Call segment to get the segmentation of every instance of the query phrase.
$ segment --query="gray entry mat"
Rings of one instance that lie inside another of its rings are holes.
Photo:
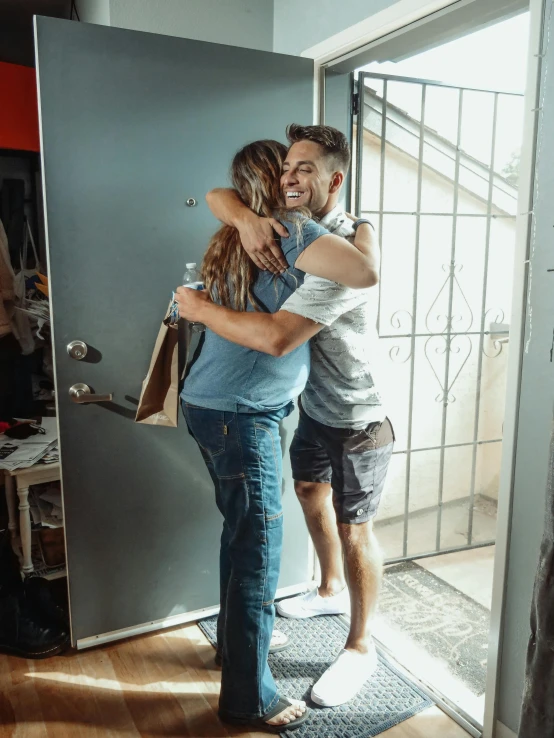
[[[269,662],[280,692],[283,696],[305,699],[312,710],[310,719],[306,724],[294,731],[284,731],[281,735],[287,738],[370,738],[379,734],[431,706],[433,702],[414,684],[379,655],[379,668],[353,701],[335,708],[322,708],[314,705],[309,698],[311,688],[334,659],[337,653],[343,648],[348,628],[338,616],[322,616],[304,620],[295,620],[277,617],[274,626],[289,636],[292,645],[285,651],[270,655]],[[216,616],[197,623],[214,647],[216,642]]]
[[[447,665],[450,672],[467,686],[477,696],[484,694],[485,690],[490,617],[490,611],[441,579],[414,562],[408,561],[386,567],[381,595],[379,601],[379,612],[388,622],[391,627],[410,637],[430,654]]]

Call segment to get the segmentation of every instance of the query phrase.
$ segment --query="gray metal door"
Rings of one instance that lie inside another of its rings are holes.
[[[73,641],[85,645],[98,635],[163,621],[218,604],[218,554],[221,520],[213,499],[213,488],[198,451],[182,421],[178,429],[133,424],[138,397],[158,329],[171,293],[182,277],[185,262],[199,261],[217,224],[205,206],[204,195],[212,187],[225,184],[232,154],[244,143],[261,137],[283,140],[286,123],[312,121],[313,63],[305,59],[125,30],[39,18],[36,27],[45,194],[53,318],[57,395]],[[286,522],[281,587],[293,586],[309,579],[308,540],[285,457],[284,501]],[[82,381],[99,393],[114,393],[113,403],[76,406],[67,394],[70,386]],[[90,349],[84,362],[69,358],[66,347],[72,340],[83,340]],[[285,444],[289,439],[296,419],[291,417],[284,431]],[[197,200],[197,206],[186,206],[189,197]]]

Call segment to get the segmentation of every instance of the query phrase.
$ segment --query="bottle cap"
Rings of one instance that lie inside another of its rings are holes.
[[[186,263],[186,269],[192,269],[197,267],[196,263]]]

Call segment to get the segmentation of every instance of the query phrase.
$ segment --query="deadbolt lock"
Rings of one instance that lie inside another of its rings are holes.
[[[87,346],[83,341],[76,340],[69,343],[67,347],[67,351],[70,357],[78,361],[79,361],[85,358],[88,350]]]

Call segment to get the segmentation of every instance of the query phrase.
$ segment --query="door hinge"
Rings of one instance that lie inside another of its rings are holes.
[[[359,93],[354,93],[352,97],[352,115],[357,116],[359,113]]]

